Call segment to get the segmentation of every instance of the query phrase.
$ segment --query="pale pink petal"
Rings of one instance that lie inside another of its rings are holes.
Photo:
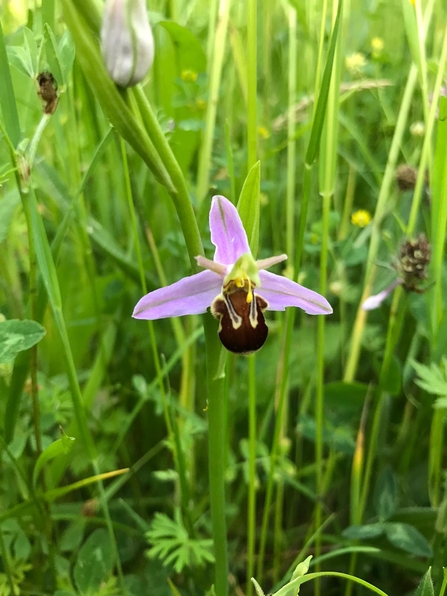
[[[268,310],[272,310],[281,311],[290,306],[301,308],[308,314],[314,315],[321,314],[332,314],[332,308],[328,302],[323,296],[296,283],[285,277],[281,276],[263,270],[258,273],[261,281],[261,286],[255,292],[269,303]]]
[[[377,309],[387,297],[402,281],[398,279],[394,281],[389,286],[379,293],[375,295],[369,296],[362,304],[361,309],[367,311]]]
[[[216,273],[207,270],[182,279],[166,287],[158,289],[146,295],[137,303],[132,316],[138,319],[147,319],[151,320],[163,318],[204,313],[217,295],[221,292],[222,280]]]
[[[273,256],[268,258],[256,261],[256,264],[259,270],[267,269],[271,267],[276,264],[280,263],[288,258],[286,254],[282,254],[277,256]]]
[[[199,255],[195,257],[196,261],[199,266],[214,272],[223,278],[227,275],[228,271],[228,267],[217,262],[211,260]]]
[[[214,256],[214,261],[226,265],[233,265],[241,255],[250,251],[248,243],[247,236],[236,208],[229,200],[222,196],[218,195],[213,197],[212,202],[209,221],[210,225],[211,239],[216,248]]]

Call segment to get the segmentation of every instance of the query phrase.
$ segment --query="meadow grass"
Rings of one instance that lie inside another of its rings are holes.
[[[325,595],[363,596],[367,594],[444,596],[447,588],[447,506],[444,427],[447,402],[445,239],[447,220],[447,9],[442,0],[360,1],[153,0],[147,5],[155,42],[154,64],[143,82],[127,90],[115,85],[104,66],[99,41],[104,3],[93,0],[11,1],[0,7],[0,594],[130,596]],[[196,255],[213,256],[208,219],[212,195],[224,195],[237,206],[255,259],[286,252],[289,258],[274,270],[328,298],[334,314],[312,317],[297,309],[265,313],[270,335],[260,351],[246,357],[226,351],[218,339],[218,324],[210,313],[144,322],[130,316],[142,295],[197,272]],[[363,302],[398,280],[392,293],[373,311],[362,310]],[[51,73],[58,85],[52,100],[45,98],[39,75]]]

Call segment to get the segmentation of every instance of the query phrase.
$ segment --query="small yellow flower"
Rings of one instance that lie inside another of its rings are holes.
[[[373,51],[375,51],[379,52],[383,50],[384,46],[384,41],[382,38],[378,37],[374,37],[371,41],[371,47]]]
[[[267,139],[271,136],[269,130],[264,126],[262,125],[258,127],[258,132],[259,136],[263,139]]]
[[[384,41],[382,38],[378,37],[374,37],[371,41],[371,45],[372,53],[373,58],[379,58],[381,55],[384,48]]]
[[[351,215],[351,223],[356,226],[362,228],[363,228],[369,224],[371,220],[371,214],[366,210],[359,210],[357,211]]]
[[[205,110],[206,106],[206,102],[204,99],[198,98],[196,101],[196,105],[197,109],[201,110],[201,111]]]
[[[348,71],[349,71],[353,74],[358,74],[365,66],[367,62],[364,54],[358,52],[345,57],[345,65]]]
[[[183,69],[181,73],[181,79],[186,82],[193,82],[197,81],[198,73],[190,69]]]

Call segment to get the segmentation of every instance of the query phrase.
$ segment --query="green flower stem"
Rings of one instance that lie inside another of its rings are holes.
[[[296,100],[297,68],[297,41],[296,37],[297,23],[297,18],[296,9],[289,5],[288,11],[289,21],[289,55],[288,78],[288,133],[287,156],[287,186],[286,209],[286,220],[287,224],[286,233],[286,253],[291,256],[293,255],[293,249],[295,233],[295,203],[296,161],[296,127],[293,109]]]
[[[215,557],[215,581],[214,585],[216,596],[228,596],[228,557],[225,500],[225,447],[226,443],[225,420],[225,378],[222,370],[226,369],[221,364],[221,354],[223,350],[216,332],[216,323],[210,314],[204,314],[203,320],[206,342],[207,381],[208,399],[209,474],[210,496],[210,501]]]
[[[377,453],[379,432],[382,419],[383,406],[386,392],[383,386],[390,367],[395,347],[399,338],[406,310],[404,305],[400,304],[403,292],[402,288],[399,285],[394,292],[390,311],[384,357],[380,375],[379,386],[379,393],[375,409],[372,426],[369,438],[366,461],[363,478],[362,489],[359,507],[358,518],[362,519],[364,514],[369,493],[373,466]]]
[[[4,567],[6,573],[5,574],[8,580],[10,590],[10,594],[16,594],[16,588],[14,584],[12,569],[12,564],[8,550],[6,548],[4,539],[3,535],[3,531],[0,526],[0,553]]]
[[[257,160],[257,0],[247,0],[246,6],[247,22],[247,89],[248,93],[247,98],[247,148],[248,156],[247,171],[249,171]]]
[[[200,148],[197,178],[197,197],[200,204],[202,202],[209,190],[209,176],[216,117],[225,48],[225,42],[227,33],[231,0],[220,0],[218,15],[217,26],[214,38],[214,47],[212,53],[212,63],[209,67],[209,97],[207,105],[205,120],[205,130]]]
[[[430,163],[430,159],[433,131],[436,118],[436,113],[438,109],[438,103],[440,91],[444,76],[447,54],[447,27],[445,30],[441,55],[439,60],[438,71],[433,93],[432,103],[426,124],[426,129],[421,157],[418,169],[418,174],[408,223],[406,233],[408,237],[412,236],[415,230],[418,216],[420,212],[420,205],[425,183],[426,169]]]
[[[261,581],[264,573],[263,567],[268,533],[268,525],[274,485],[274,474],[279,448],[279,442],[283,420],[283,411],[285,404],[287,393],[289,360],[288,357],[284,359],[285,366],[281,381],[278,403],[277,403],[275,424],[272,444],[269,461],[269,473],[267,483],[266,495],[264,504],[259,547],[256,577]],[[289,355],[292,341],[293,331],[294,309],[290,309],[286,311],[286,322],[284,326],[286,330],[283,353]]]
[[[256,466],[256,359],[254,354],[248,357],[248,388],[249,410],[249,454],[248,463],[249,467],[248,482],[248,507],[247,514],[248,522],[247,555],[246,588],[246,596],[251,596],[253,588],[251,580],[254,570],[254,561],[256,530],[256,493],[257,489]]]
[[[196,262],[194,257],[204,254],[203,247],[198,227],[197,222],[182,171],[164,134],[142,89],[138,87],[133,90],[144,125],[149,136],[152,139],[164,166],[170,177],[175,187],[175,192],[170,192],[172,198],[177,212],[192,266],[195,271],[197,267]]]
[[[334,195],[338,152],[338,119],[342,48],[341,37],[338,36],[334,50],[334,58],[328,93],[328,100],[321,143],[320,168],[320,193],[323,199],[321,240],[319,292],[324,296],[327,291],[327,280],[328,258],[330,235],[330,224],[329,219],[332,199]],[[325,359],[325,333],[326,317],[319,315],[317,323],[317,377],[315,414],[316,434],[315,438],[316,484],[317,501],[314,512],[314,524],[316,531],[322,525],[322,501],[325,491],[325,483],[323,469],[324,383]],[[340,32],[341,7],[337,0],[333,0],[332,23],[334,36],[336,23]],[[316,536],[315,549],[315,556],[319,557],[321,550],[321,532]],[[320,583],[317,578],[314,592],[316,596],[320,595]]]

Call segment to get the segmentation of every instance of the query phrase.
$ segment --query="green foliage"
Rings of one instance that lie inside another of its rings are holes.
[[[421,581],[417,589],[414,594],[414,596],[434,596],[435,594],[433,583],[431,576],[431,568],[429,568],[424,576]]]
[[[27,320],[13,320],[0,320],[0,364],[5,364],[12,363],[16,355],[20,352],[29,349],[40,341],[44,336],[46,332],[45,328],[35,321]]]
[[[447,100],[442,89],[447,53],[443,2],[338,2],[213,2],[179,0],[149,4],[155,43],[154,66],[141,86],[124,91],[111,83],[100,56],[101,1],[75,0],[3,2],[0,15],[0,596],[40,593],[57,596],[225,596],[229,593],[296,595],[307,580],[319,594],[398,594],[421,581],[416,596],[444,596],[442,569],[446,567],[445,410],[447,406],[446,197]],[[212,194],[225,194],[236,204],[257,258],[288,252],[288,262],[273,269],[326,296],[335,312],[324,320],[295,312],[265,312],[270,335],[256,358],[222,357],[215,320],[194,316],[148,323],[131,319],[132,309],[141,295],[194,273],[195,255],[213,256],[207,219]],[[361,301],[394,282],[401,243],[422,233],[430,239],[432,258],[423,294],[395,289],[376,311],[362,311]],[[58,83],[57,111],[43,115],[36,75],[51,70]],[[395,183],[398,164],[414,168],[406,174],[413,187]],[[372,221],[362,228],[353,213],[366,209]],[[322,573],[309,573],[309,563],[309,551]]]
[[[103,530],[95,530],[82,546],[79,552],[73,573],[75,584],[81,596],[90,596],[102,594],[107,595],[114,586],[103,586],[103,584],[109,581],[113,566],[113,551],[107,531]]]
[[[434,403],[435,408],[447,408],[447,358],[443,357],[439,366],[432,362],[429,366],[421,364],[413,360],[411,364],[417,373],[419,378],[415,381],[419,386],[430,394],[440,396]]]
[[[160,559],[165,566],[169,566],[179,573],[186,568],[191,569],[203,566],[214,561],[214,556],[211,551],[213,544],[212,540],[208,539],[190,537],[181,520],[180,512],[176,509],[174,521],[163,513],[156,513],[151,525],[150,530],[145,534],[147,539],[152,545],[148,552],[149,557],[155,559]]]

